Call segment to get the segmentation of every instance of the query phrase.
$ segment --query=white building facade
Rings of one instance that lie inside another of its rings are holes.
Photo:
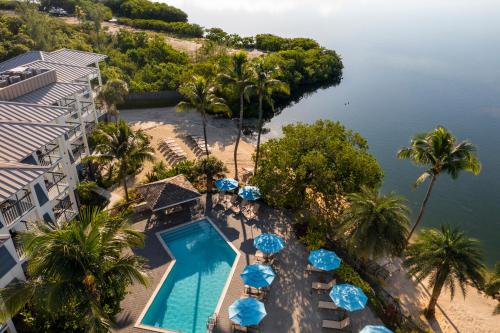
[[[102,84],[98,62],[105,60],[105,55],[66,49],[51,52],[29,52],[0,63],[0,289],[17,280],[26,279],[23,268],[25,260],[22,247],[16,240],[15,234],[29,229],[35,223],[54,224],[72,220],[78,215],[78,209],[76,190],[79,180],[77,171],[82,158],[90,154],[87,137],[104,114],[104,110],[94,103],[96,92]],[[17,331],[10,319],[7,323],[0,323],[0,333]]]

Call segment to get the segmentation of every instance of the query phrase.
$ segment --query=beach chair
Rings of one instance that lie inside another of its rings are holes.
[[[232,332],[248,332],[248,327],[239,325],[234,323],[232,323]]]
[[[318,291],[325,291],[330,289],[334,286],[336,282],[335,279],[334,279],[329,282],[330,283],[314,282],[312,284],[312,289],[314,289]]]
[[[314,272],[325,273],[326,271],[319,269],[315,267],[310,264],[308,264],[306,268],[306,271],[310,272]]]
[[[318,306],[318,308],[323,309],[333,310],[337,310],[338,308],[334,302],[326,301],[319,301]]]
[[[340,321],[328,320],[323,320],[322,323],[322,327],[325,328],[339,330],[346,330],[350,325],[350,319],[351,318],[347,317]]]

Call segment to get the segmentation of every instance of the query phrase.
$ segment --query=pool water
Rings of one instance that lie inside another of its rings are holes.
[[[175,257],[176,261],[142,319],[141,324],[168,330],[186,333],[205,333],[207,320],[215,311],[237,255],[235,251],[208,220],[201,220],[160,234],[161,238]]]

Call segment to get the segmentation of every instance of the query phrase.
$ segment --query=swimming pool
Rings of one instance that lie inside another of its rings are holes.
[[[237,251],[208,219],[203,219],[178,227],[157,234],[168,252],[175,260],[168,269],[159,287],[148,304],[147,309],[139,321],[139,327],[161,331],[170,331],[188,333],[206,333],[206,321],[213,313],[218,311],[222,300],[221,295],[225,292],[239,255]]]

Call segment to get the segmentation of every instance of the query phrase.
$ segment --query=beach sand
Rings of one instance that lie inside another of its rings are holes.
[[[494,312],[498,302],[492,298],[480,293],[473,287],[467,287],[465,300],[460,290],[456,290],[455,297],[451,300],[449,290],[443,290],[438,301],[438,305],[436,309],[436,320],[428,321],[423,314],[423,311],[429,302],[431,290],[428,286],[426,281],[420,284],[412,280],[402,270],[393,274],[386,282],[384,288],[392,295],[399,298],[403,310],[414,318],[418,318],[422,323],[431,327],[435,332],[452,333],[500,333],[500,315],[495,315]]]
[[[203,132],[201,116],[196,111],[176,112],[174,107],[167,107],[163,108],[120,110],[120,118],[130,123],[133,129],[141,129],[151,136],[151,145],[155,150],[156,161],[163,161],[169,165],[162,153],[158,148],[159,143],[166,138],[173,138],[176,142],[187,154],[190,161],[197,158],[188,144],[187,135],[197,135],[202,136]],[[237,126],[235,121],[224,118],[216,118],[209,116],[207,128],[207,141],[211,150],[211,154],[224,162],[228,169],[227,176],[234,177],[234,149],[237,132]],[[238,151],[238,165],[240,180],[245,169],[253,168],[252,154],[254,153],[255,147],[251,139],[242,136]],[[127,182],[130,188],[144,182],[146,173],[151,172],[152,162],[146,162],[141,172],[133,178],[129,178]],[[115,205],[123,196],[123,191],[121,185],[116,185],[111,188],[111,199],[108,207]]]

